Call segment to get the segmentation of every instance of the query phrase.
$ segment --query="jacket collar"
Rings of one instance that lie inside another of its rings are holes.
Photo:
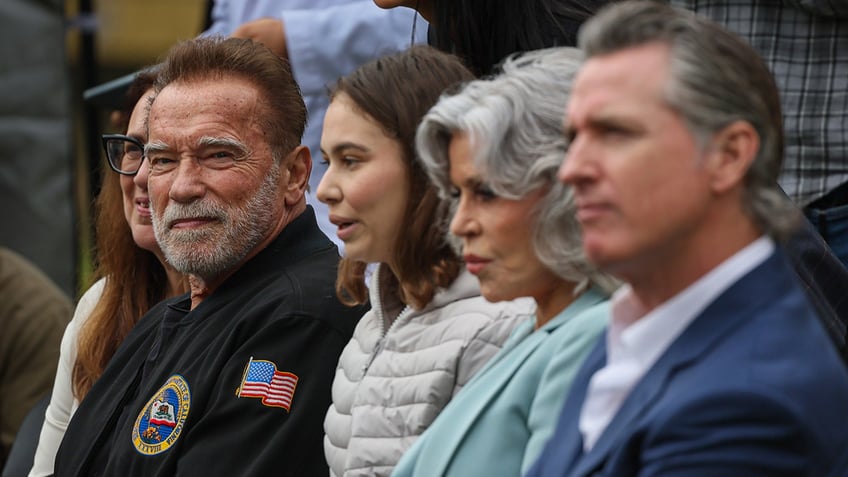
[[[475,277],[462,268],[459,274],[448,287],[438,289],[428,304],[421,310],[415,310],[408,316],[415,316],[428,313],[433,310],[463,299],[475,297],[480,295],[479,283]],[[397,296],[395,282],[391,271],[386,264],[380,264],[374,272],[369,291],[371,306],[378,315],[382,316],[387,309],[402,309],[404,305]]]
[[[774,252],[768,259],[738,281],[711,303],[671,345],[633,389],[593,448],[588,453],[582,454],[582,438],[576,423],[584,402],[589,382],[593,374],[605,364],[606,356],[605,339],[601,339],[587,360],[575,386],[579,386],[566,404],[571,421],[565,424],[569,426],[562,445],[571,461],[578,459],[572,475],[578,476],[589,475],[602,467],[605,460],[615,449],[620,439],[632,429],[638,419],[646,414],[666,389],[676,371],[695,363],[763,307],[777,297],[791,292],[794,284],[784,257],[781,252]]]
[[[488,408],[491,402],[499,397],[503,389],[523,364],[546,339],[550,334],[576,316],[607,299],[605,295],[594,288],[590,288],[556,316],[538,330],[532,332],[523,339],[513,343],[514,346],[521,342],[525,343],[518,353],[511,353],[511,348],[504,348],[491,359],[475,376],[465,387],[472,386],[475,381],[485,374],[488,369],[503,360],[507,360],[505,366],[497,370],[501,381],[495,385],[486,387],[481,391],[487,393],[484,397],[477,397],[474,407],[468,408],[457,421],[453,421],[451,427],[461,429],[465,432],[449,434],[449,439],[436,444],[445,451],[447,456],[453,456],[459,448],[459,444],[465,439],[468,430],[472,429],[472,424],[484,410]],[[444,475],[451,458],[436,459],[440,466],[432,470],[432,475]],[[532,323],[527,323],[519,326],[532,325]]]

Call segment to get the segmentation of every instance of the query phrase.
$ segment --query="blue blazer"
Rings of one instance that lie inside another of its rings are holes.
[[[713,301],[673,343],[634,388],[593,448],[584,454],[578,420],[591,376],[606,364],[605,339],[601,339],[582,367],[567,399],[554,435],[527,476],[686,476],[776,476],[845,477],[834,468],[848,453],[848,373],[799,287],[797,280],[782,253],[776,252]]]
[[[500,352],[456,395],[427,430],[405,454],[394,470],[392,477],[475,476],[484,477],[506,475],[518,476],[533,463],[554,431],[561,404],[583,360],[608,322],[608,303],[604,295],[591,288],[554,318],[535,331],[532,320],[519,326]]]

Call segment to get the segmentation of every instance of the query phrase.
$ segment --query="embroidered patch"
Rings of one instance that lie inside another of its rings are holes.
[[[280,407],[289,412],[297,383],[299,378],[293,373],[278,371],[276,366],[273,362],[265,360],[255,360],[251,357],[245,369],[241,383],[236,391],[237,397],[261,398],[263,405],[271,407]]]
[[[173,375],[166,382],[147,403],[139,414],[132,431],[132,441],[137,451],[145,455],[154,455],[165,451],[173,445],[179,437],[183,429],[190,407],[190,391],[186,381],[181,375]]]

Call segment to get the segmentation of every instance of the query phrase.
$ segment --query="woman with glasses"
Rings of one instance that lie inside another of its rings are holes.
[[[142,159],[143,145],[146,140],[146,112],[155,76],[151,71],[142,71],[136,78],[128,93],[124,121],[127,125],[126,135],[103,135],[103,144],[110,168],[104,171],[102,189],[96,201],[96,283],[87,290],[78,303],[73,319],[67,328],[61,346],[61,352],[57,374],[30,476],[52,475],[55,456],[69,421],[81,401],[102,372],[119,345],[135,324],[154,304],[166,298],[186,292],[188,288],[183,276],[167,264],[155,240],[151,223],[146,170],[138,174]]]

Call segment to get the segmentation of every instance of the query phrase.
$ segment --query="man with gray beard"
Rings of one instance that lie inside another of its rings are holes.
[[[149,141],[145,149],[154,233],[168,262],[190,277],[191,293],[156,305],[127,337],[74,416],[56,458],[56,475],[101,475],[323,475],[328,472],[322,450],[322,421],[330,400],[330,389],[338,357],[364,310],[341,305],[334,291],[338,250],[319,230],[304,195],[311,169],[310,152],[300,143],[305,121],[305,106],[287,63],[263,47],[248,40],[212,38],[187,41],[172,48],[160,73],[148,118]]]

